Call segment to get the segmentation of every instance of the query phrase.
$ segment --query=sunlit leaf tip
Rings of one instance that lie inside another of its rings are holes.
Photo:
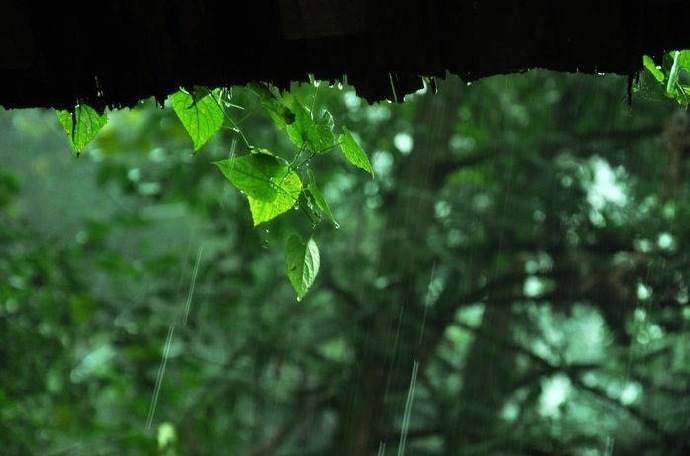
[[[290,281],[297,294],[298,299],[302,299],[313,284],[320,268],[320,256],[318,246],[311,237],[305,244],[297,234],[292,234],[287,241],[286,252],[286,258],[287,274]]]

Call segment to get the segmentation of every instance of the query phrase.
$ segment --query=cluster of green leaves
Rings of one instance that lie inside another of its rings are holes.
[[[648,55],[643,56],[643,63],[644,67],[664,89],[665,96],[675,100],[686,108],[690,103],[690,50],[675,50],[665,54],[662,59],[659,65]]]
[[[349,130],[343,126],[340,134],[336,136],[334,117],[326,109],[317,115],[292,93],[282,93],[270,84],[251,84],[251,89],[261,100],[261,105],[270,116],[278,129],[284,131],[296,150],[286,158],[284,154],[277,154],[250,141],[230,114],[230,108],[243,108],[231,102],[231,91],[224,88],[211,89],[197,85],[192,91],[182,88],[168,97],[171,106],[193,142],[194,152],[198,151],[225,126],[240,136],[248,153],[213,162],[229,182],[247,198],[254,226],[268,222],[300,205],[300,200],[304,201],[314,228],[319,221],[325,218],[335,226],[339,226],[311,170],[305,168],[312,160],[338,148],[352,165],[374,175],[370,161]],[[319,270],[320,260],[318,247],[310,232],[305,242],[298,234],[290,235],[286,248],[287,275],[297,294],[298,299],[302,298],[312,285]],[[73,111],[58,111],[57,115],[75,151],[79,154],[107,122],[107,113],[100,114],[88,105],[76,105]]]

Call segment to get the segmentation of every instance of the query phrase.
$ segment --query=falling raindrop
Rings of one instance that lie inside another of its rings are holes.
[[[612,437],[608,436],[606,438],[604,456],[612,456],[613,454],[614,444],[614,440]]]
[[[260,233],[261,244],[261,248],[264,250],[268,250],[269,245],[269,241],[268,236],[270,232],[268,228],[264,228]]]
[[[385,454],[386,443],[384,441],[380,441],[377,453],[377,456],[384,456]]]
[[[400,442],[398,448],[398,456],[404,456],[407,437],[409,430],[410,418],[416,386],[416,382],[419,365],[418,361],[414,360],[410,384],[406,401],[401,432]]]
[[[156,408],[160,394],[161,387],[170,353],[170,349],[174,332],[174,325],[169,325],[168,334],[164,346],[162,359],[159,367],[152,397],[146,422],[146,429],[150,429],[155,415]]]
[[[186,326],[189,314],[191,308],[191,304],[193,296],[201,259],[204,248],[203,243],[199,248],[193,272],[188,294],[187,301],[186,301],[182,325]]]

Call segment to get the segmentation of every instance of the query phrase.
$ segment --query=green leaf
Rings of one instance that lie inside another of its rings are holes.
[[[305,146],[306,136],[306,131],[313,122],[311,119],[311,115],[306,108],[294,97],[288,94],[290,97],[290,111],[294,114],[295,118],[293,123],[286,126],[286,130],[291,141],[296,145],[301,148]]]
[[[690,71],[690,50],[681,50],[680,53],[678,60],[678,66],[682,69],[687,70],[685,71]]]
[[[263,83],[255,83],[250,86],[253,91],[260,97],[262,106],[268,113],[274,122],[278,129],[283,129],[288,125],[292,124],[295,120],[295,115],[286,105],[284,100],[276,89]]]
[[[335,145],[335,137],[333,133],[334,121],[332,115],[326,110],[318,121],[314,120],[310,111],[295,97],[291,97],[289,103],[290,109],[294,114],[295,118],[294,122],[286,126],[286,130],[291,141],[300,148],[305,148],[318,153],[322,153],[327,151]]]
[[[175,112],[193,141],[195,151],[198,151],[221,127],[225,118],[224,112],[218,102],[220,94],[220,89],[216,89],[212,91],[205,88],[197,88],[193,94],[181,89],[169,97],[173,108]]]
[[[315,202],[318,207],[327,217],[334,225],[337,229],[339,225],[335,218],[322,193],[316,183],[314,175],[312,171],[308,169],[308,175],[310,180],[307,189],[313,197]]]
[[[286,256],[287,274],[290,281],[297,294],[300,301],[312,285],[319,271],[320,263],[319,248],[311,237],[306,243],[303,243],[298,235],[292,234],[288,239],[286,249]]]
[[[229,181],[240,191],[247,195],[253,220],[255,226],[268,221],[288,211],[296,204],[302,189],[302,183],[299,177],[284,160],[264,150],[250,153],[251,154],[214,162]]]
[[[647,55],[643,55],[643,64],[646,69],[653,75],[658,82],[663,82],[665,78],[663,71],[661,71],[661,67],[656,65],[652,59],[652,58]]]
[[[336,139],[333,132],[334,126],[334,119],[330,111],[324,110],[320,119],[316,124],[316,128],[311,133],[314,135],[310,139],[314,146],[314,150],[320,153],[328,152],[336,143]]]
[[[63,127],[75,152],[80,153],[84,148],[86,144],[92,140],[107,122],[107,115],[105,112],[101,115],[88,105],[80,104],[75,107],[73,112],[65,110],[60,110],[56,111],[57,118]]]
[[[345,127],[343,127],[344,133],[339,136],[339,143],[342,151],[351,164],[364,170],[371,174],[373,176],[373,170],[370,161],[364,152],[354,139],[349,130]]]

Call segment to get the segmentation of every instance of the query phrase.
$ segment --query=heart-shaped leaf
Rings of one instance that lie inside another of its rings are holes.
[[[302,189],[302,183],[299,177],[290,167],[285,160],[271,154],[265,150],[251,154],[215,162],[214,163],[231,183],[239,190],[247,195],[253,220],[255,226],[261,223],[266,222],[291,209],[296,203]]]
[[[195,151],[197,151],[220,129],[224,121],[225,117],[223,110],[218,102],[220,93],[220,89],[216,89],[212,91],[204,88],[199,88],[192,93],[182,89],[173,94],[169,98],[174,111],[193,141]]]
[[[56,111],[57,118],[63,127],[75,152],[80,153],[88,142],[94,138],[107,121],[107,113],[98,114],[94,109],[87,105],[81,104],[76,106],[73,112],[62,110]]]

